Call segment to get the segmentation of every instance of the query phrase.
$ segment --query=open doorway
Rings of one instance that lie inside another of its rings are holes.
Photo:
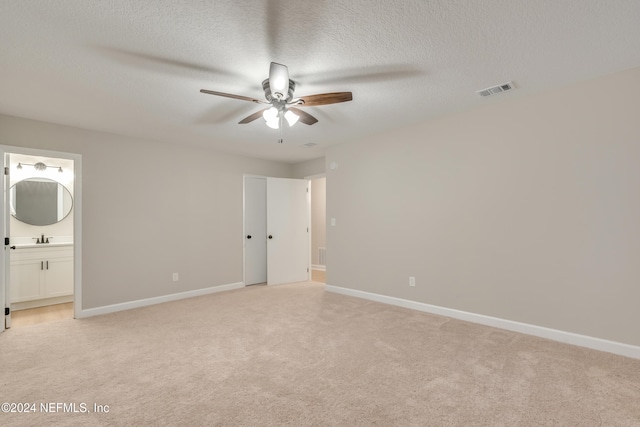
[[[311,280],[317,282],[326,283],[326,176],[323,174],[321,175],[309,177],[310,182],[311,194],[311,261],[312,269]]]
[[[80,266],[77,257],[79,249],[76,244],[79,237],[80,217],[80,186],[78,182],[80,155],[11,147],[2,147],[4,153],[5,183],[2,214],[5,234],[5,248],[3,260],[4,273],[2,286],[5,309],[4,327],[10,328],[74,318],[74,313],[81,308],[76,306]]]

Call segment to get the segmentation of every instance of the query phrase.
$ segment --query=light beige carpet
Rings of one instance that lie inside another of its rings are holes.
[[[0,413],[0,425],[196,425],[251,426],[274,425],[312,426],[640,426],[640,361],[387,305],[325,292],[321,284],[299,284],[272,287],[258,286],[81,320],[68,320],[19,328],[0,335],[0,401],[7,402],[46,404],[65,403],[92,410],[94,404],[108,405],[109,413]]]

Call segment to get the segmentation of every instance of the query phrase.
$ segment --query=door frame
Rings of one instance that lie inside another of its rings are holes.
[[[74,153],[4,145],[0,145],[0,150],[3,166],[9,166],[5,164],[5,154],[16,154],[49,157],[73,160],[74,164],[74,180],[73,187],[74,195],[73,206],[74,212],[73,235],[74,242],[73,251],[74,264],[73,271],[74,288],[73,298],[74,318],[79,318],[82,311],[82,154]],[[5,300],[3,303],[10,302],[10,295],[7,291],[9,286],[8,279],[10,265],[6,265],[9,258],[9,247],[5,245],[2,260],[3,273],[0,278],[0,285],[2,288]],[[4,194],[0,205],[1,209],[0,218],[1,222],[9,221],[8,212],[8,202],[9,193]],[[4,325],[4,316],[2,324]]]
[[[307,176],[303,179],[308,180],[308,185],[309,191],[308,196],[309,216],[308,220],[309,226],[309,256],[310,274],[309,278],[311,279],[312,275],[312,269],[313,265],[312,260],[312,250],[313,232],[312,215],[313,207],[312,203],[313,199],[311,181],[316,179],[323,178],[327,178],[326,171],[321,173]],[[325,204],[325,212],[326,210],[326,202]]]

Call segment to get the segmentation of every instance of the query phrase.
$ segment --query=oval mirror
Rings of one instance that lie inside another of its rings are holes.
[[[71,211],[73,202],[71,194],[65,186],[56,181],[45,178],[29,178],[18,182],[10,188],[11,210],[11,214],[18,220],[25,223],[38,226],[42,226],[54,224],[64,219]]]

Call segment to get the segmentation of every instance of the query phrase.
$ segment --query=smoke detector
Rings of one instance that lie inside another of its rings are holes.
[[[497,94],[504,92],[509,91],[515,88],[514,82],[510,81],[505,83],[477,91],[475,92],[483,97],[489,96]]]

